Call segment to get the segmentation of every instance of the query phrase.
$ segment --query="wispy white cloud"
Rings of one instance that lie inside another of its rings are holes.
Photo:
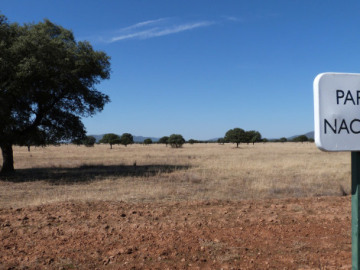
[[[210,21],[211,20],[206,20],[191,22],[185,22],[180,19],[172,18],[168,17],[150,20],[139,22],[129,26],[121,28],[115,31],[109,32],[103,36],[94,36],[86,38],[96,42],[105,43],[112,43],[132,39],[143,40],[158,37],[174,34],[200,28],[208,27],[212,25],[216,25],[235,24],[247,22],[247,23],[260,20],[264,20],[278,17],[278,14],[270,13],[263,13],[259,14],[251,14],[246,16],[242,15],[241,16],[225,15],[221,16],[217,19]]]
[[[226,20],[228,22],[241,23],[248,22],[246,23],[251,23],[256,21],[260,21],[272,19],[279,17],[279,14],[275,13],[255,13],[253,14],[247,14],[239,16],[228,16],[230,15],[221,16],[221,17],[225,23]]]
[[[222,16],[225,20],[235,22],[240,22],[244,20],[234,16]]]
[[[146,26],[153,25],[164,21],[168,19],[169,18],[160,18],[160,19],[144,21],[145,22],[140,22],[130,26],[123,28],[121,28],[118,32],[130,31],[131,30],[139,28]]]
[[[203,21],[188,23],[177,23],[169,24],[171,23],[170,19],[166,18],[160,18],[160,19],[141,22],[135,24],[121,29],[117,32],[118,34],[109,39],[109,43],[130,39],[146,39],[168,35],[182,32],[187,31],[198,28],[205,27],[215,24],[215,22],[209,21]]]
[[[187,24],[178,25],[173,27],[163,29],[154,34],[154,36],[160,36],[172,34],[189,30],[196,28],[209,26],[215,23],[208,21],[202,21],[204,22],[200,22]]]

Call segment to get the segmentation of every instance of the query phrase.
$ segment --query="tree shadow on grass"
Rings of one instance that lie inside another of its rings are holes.
[[[169,173],[180,170],[185,170],[190,168],[190,166],[180,165],[175,166],[173,165],[147,165],[139,166],[111,165],[107,166],[103,165],[86,165],[72,168],[60,167],[40,168],[22,169],[17,169],[14,173],[8,174],[0,174],[0,180],[18,183],[24,182],[45,181],[55,185],[69,184],[86,183],[96,180],[102,180],[120,177],[149,177],[164,173]]]

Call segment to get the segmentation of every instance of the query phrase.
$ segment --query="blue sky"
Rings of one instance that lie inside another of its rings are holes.
[[[128,1],[112,0],[61,0],[56,1],[42,0],[25,1],[13,0],[0,0],[0,11],[12,22],[24,23],[41,21],[46,18],[73,31],[77,40],[89,40],[95,49],[104,51],[111,56],[112,73],[110,79],[98,85],[98,89],[110,95],[111,101],[102,112],[91,118],[83,119],[89,134],[120,133],[128,132],[134,135],[159,137],[176,133],[182,134],[186,139],[207,139],[224,136],[227,130],[238,127],[248,130],[258,130],[266,138],[286,137],[314,130],[312,82],[316,75],[323,72],[360,72],[360,1],[280,0],[189,1],[177,0]]]

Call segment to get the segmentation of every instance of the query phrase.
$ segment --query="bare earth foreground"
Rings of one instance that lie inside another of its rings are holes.
[[[142,203],[133,204],[121,202],[68,202],[14,209],[0,209],[0,269],[186,269],[351,269],[351,232],[350,196],[345,197],[324,197],[295,199],[270,199],[234,202],[210,201],[206,202]]]

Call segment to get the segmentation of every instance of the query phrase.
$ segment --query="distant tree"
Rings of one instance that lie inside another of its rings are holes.
[[[182,146],[185,142],[185,140],[182,135],[178,134],[173,134],[171,135],[170,136],[168,142],[171,146],[171,147],[175,148],[179,148],[182,147]]]
[[[130,145],[128,144],[132,144],[134,143],[133,136],[129,133],[124,133],[124,135],[123,133],[121,137],[120,141],[121,139],[121,144],[125,146]]]
[[[71,141],[71,143],[79,146],[82,145],[84,145],[88,147],[93,147],[96,141],[96,138],[92,136],[85,136],[85,137],[81,139],[82,138],[75,139]]]
[[[270,141],[266,138],[263,138],[262,141],[264,143],[266,143]]]
[[[225,139],[223,138],[218,138],[217,142],[222,145],[224,145],[225,141]]]
[[[160,138],[158,142],[158,143],[162,144],[166,144],[166,147],[168,145],[169,141],[169,137],[168,136],[164,136]]]
[[[86,146],[87,147],[94,147],[94,145],[96,142],[96,138],[92,136],[87,136],[82,140],[82,144]]]
[[[308,141],[308,137],[305,135],[301,135],[296,137],[292,140],[295,142],[300,142],[302,143]]]
[[[229,142],[236,143],[238,149],[238,145],[242,142],[246,142],[246,135],[244,130],[240,128],[235,128],[227,131],[224,138],[226,142]]]
[[[287,138],[283,137],[278,140],[283,143],[286,142],[287,142]]]
[[[73,144],[77,145],[78,146],[82,145],[82,139],[81,138],[77,138],[75,139],[74,139],[70,142]]]
[[[187,141],[189,142],[187,143],[192,144],[199,142],[193,139],[191,139]]]
[[[314,142],[314,139],[312,138],[308,138],[309,143],[310,142]]]
[[[261,140],[261,136],[260,132],[253,130],[249,131],[247,131],[245,132],[246,142],[248,143],[252,143],[254,146],[255,142],[260,142]]]
[[[143,143],[146,145],[149,145],[153,143],[152,139],[150,138],[146,138],[148,139],[145,139]]]
[[[107,133],[109,134],[105,134],[101,140],[99,142],[101,143],[110,144],[110,149],[112,149],[112,145],[119,144],[121,143],[121,139],[120,139],[119,135],[118,135],[111,133]]]
[[[244,137],[244,141],[242,142],[249,144],[251,141],[253,135],[253,131],[245,131]]]

